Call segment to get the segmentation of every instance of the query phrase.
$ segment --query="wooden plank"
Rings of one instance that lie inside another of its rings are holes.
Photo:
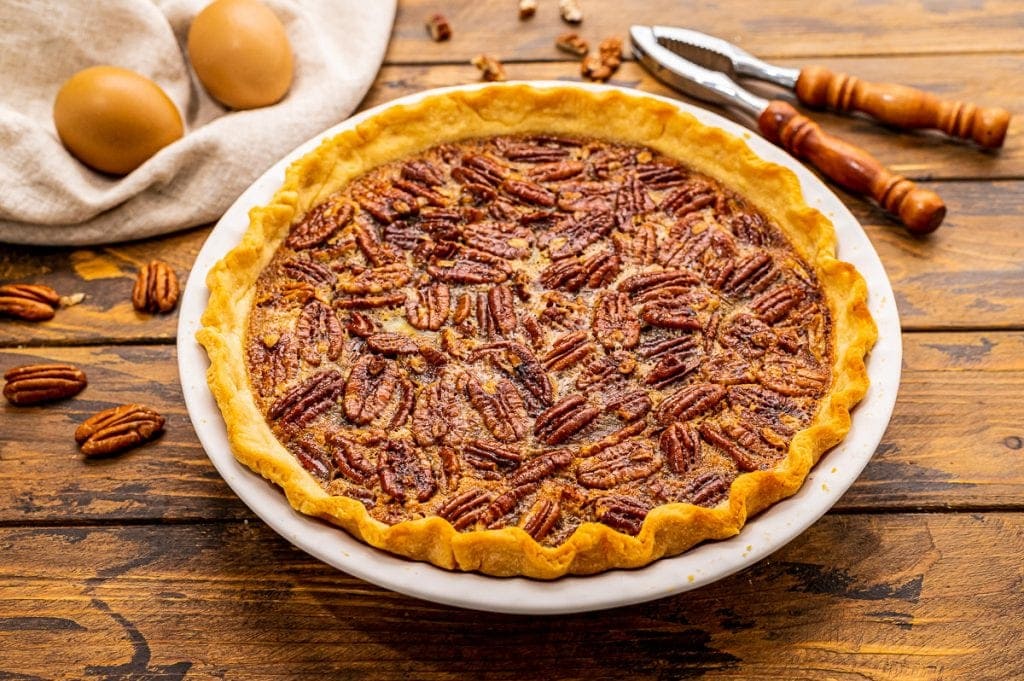
[[[131,303],[131,294],[139,267],[155,258],[164,260],[174,269],[184,291],[189,271],[210,229],[199,228],[159,238],[92,248],[50,248],[4,245],[0,251],[0,282],[48,284],[63,296],[84,295],[82,303],[58,310],[53,320],[42,323],[27,323],[0,317],[0,347],[16,345],[33,346],[52,344],[119,342],[171,341],[176,335],[177,313],[152,315],[135,311]]]
[[[601,613],[529,618],[459,610],[394,594],[342,574],[299,552],[261,523],[95,528],[7,528],[0,531],[5,567],[0,573],[0,675],[9,678],[89,677],[118,678],[298,678],[331,676],[376,681],[545,678],[654,680],[688,678],[911,678],[920,680],[1016,678],[1024,648],[1020,633],[1024,599],[1020,556],[1024,548],[1024,516],[1018,514],[827,515],[787,547],[745,571],[697,591]]]
[[[209,463],[191,427],[181,399],[173,348],[168,346],[123,346],[0,351],[0,372],[18,364],[40,361],[66,361],[83,368],[91,384],[79,397],[58,404],[26,408],[0,407],[0,487],[10,491],[0,497],[0,523],[81,522],[151,519],[179,520],[251,517]],[[1024,460],[1019,455],[1024,429],[1024,333],[933,333],[906,335],[902,385],[892,422],[873,461],[838,508],[875,510],[925,507],[970,509],[1000,507],[1024,508]],[[117,403],[143,401],[169,418],[163,439],[114,459],[85,462],[77,451],[71,437],[76,426],[90,414]]]
[[[879,3],[873,0],[823,0],[812,4],[774,0],[733,0],[728,3],[680,3],[676,0],[636,0],[627,4],[616,0],[581,0],[585,18],[582,24],[574,28],[559,20],[556,0],[542,0],[534,19],[519,22],[515,2],[509,0],[501,12],[493,4],[476,0],[402,0],[386,57],[387,63],[462,62],[481,52],[489,52],[505,60],[552,60],[560,58],[551,41],[561,31],[576,30],[593,43],[609,35],[626,36],[631,24],[677,25],[713,33],[765,58],[819,55],[973,53],[1021,50],[1021,27],[1024,23],[1024,6],[1015,0],[988,0],[984,3],[956,2]],[[450,42],[432,43],[425,29],[426,19],[439,10],[449,18],[453,33]]]
[[[865,149],[894,171],[914,179],[983,178],[1024,178],[1024,115],[1012,119],[1004,148],[996,152],[983,151],[970,144],[958,142],[934,132],[900,132],[878,125],[863,117],[854,117],[815,111],[808,111],[827,131]],[[893,81],[920,88],[946,98],[971,102],[981,106],[1001,106],[1013,112],[1024,111],[1024,55],[986,55],[902,57],[898,59],[870,57],[817,59],[815,63],[868,80]],[[385,66],[360,107],[366,108],[425,89],[478,82],[479,71],[468,63],[436,66],[417,65]],[[671,97],[707,108],[749,128],[751,122],[724,109],[702,104],[662,85],[636,62],[626,62],[609,83]],[[511,63],[506,66],[509,79],[580,81],[579,63],[573,60],[547,63]],[[750,85],[766,98],[784,96],[785,91]],[[778,62],[782,65],[799,68],[813,61],[786,59]]]
[[[0,351],[0,373],[13,366],[44,361],[69,362],[83,369],[90,385],[74,399],[48,405],[16,408],[3,400],[0,415],[0,485],[6,492],[0,505],[0,522],[51,521],[58,518],[74,518],[76,523],[113,519],[182,519],[251,517],[210,463],[193,430],[182,397],[174,347],[170,345],[151,346],[119,346]],[[79,452],[72,436],[77,425],[98,411],[124,403],[143,403],[166,417],[165,434],[158,440],[114,458],[86,460]]]

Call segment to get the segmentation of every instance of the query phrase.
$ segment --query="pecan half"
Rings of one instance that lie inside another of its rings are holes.
[[[450,284],[480,284],[505,282],[512,274],[512,270],[506,260],[476,249],[464,247],[457,249],[452,258],[434,256],[426,269],[428,274],[438,280]]]
[[[412,279],[412,273],[407,265],[396,263],[370,268],[352,273],[347,272],[338,279],[337,287],[342,293],[363,295],[370,294],[378,294],[402,287]]]
[[[562,371],[576,365],[597,349],[595,344],[589,341],[587,331],[576,331],[557,337],[550,350],[543,358],[543,365],[545,369],[552,371]]]
[[[487,393],[476,377],[470,376],[467,382],[467,393],[471,404],[480,415],[486,427],[496,439],[502,442],[513,442],[519,440],[526,434],[528,427],[525,405],[521,396],[509,380],[503,378],[497,382],[493,394]]]
[[[376,472],[376,467],[369,461],[361,450],[361,446],[343,435],[339,431],[333,430],[327,432],[325,439],[331,447],[331,458],[337,470],[348,479],[361,485],[366,484],[373,478]]]
[[[343,403],[345,414],[355,424],[368,424],[381,414],[390,402],[399,384],[400,373],[394,363],[376,356],[363,355],[355,362],[345,385]]]
[[[600,498],[594,502],[596,520],[620,532],[634,536],[638,534],[642,528],[643,522],[650,508],[638,500],[631,497],[608,495]]]
[[[685,485],[684,494],[692,504],[700,506],[711,507],[715,506],[727,496],[729,491],[729,483],[720,473],[708,472],[700,475]]]
[[[588,404],[586,398],[578,394],[574,394],[565,397],[539,415],[535,421],[534,432],[538,439],[549,445],[557,445],[566,441],[587,427],[600,413],[600,409]]]
[[[517,467],[522,462],[522,457],[519,451],[503,444],[476,439],[466,443],[462,450],[463,459],[475,468],[485,471],[495,471],[500,468],[506,470]]]
[[[616,249],[623,260],[632,264],[643,265],[650,265],[656,262],[658,247],[658,239],[655,226],[650,223],[645,223],[635,228],[632,234],[617,233],[612,236]]]
[[[337,370],[325,370],[295,385],[272,404],[267,413],[271,419],[279,420],[285,426],[295,425],[304,426],[330,409],[342,393],[345,383],[343,376]]]
[[[569,258],[553,263],[540,273],[539,280],[546,288],[559,289],[575,292],[586,286],[593,288],[604,286],[617,276],[621,267],[621,261],[619,257],[610,251],[596,252],[584,258]]]
[[[303,308],[296,323],[295,334],[302,359],[315,366],[319,366],[324,357],[333,361],[341,355],[344,339],[344,331],[341,324],[333,310],[315,298]]]
[[[652,189],[661,190],[680,185],[687,181],[688,175],[685,168],[677,164],[659,161],[642,163],[637,165],[637,177],[647,186]]]
[[[610,489],[620,484],[649,476],[661,467],[662,460],[654,444],[647,440],[629,440],[620,444],[612,446],[581,462],[576,469],[577,479],[581,485],[593,489]]]
[[[580,254],[591,244],[608,234],[615,226],[614,215],[608,210],[596,210],[576,216],[568,216],[543,234],[537,241],[542,248],[547,248],[549,256],[554,260]]]
[[[756,298],[751,304],[752,311],[769,324],[773,324],[781,320],[793,310],[802,301],[804,294],[800,288],[794,285],[785,285],[771,290]]]
[[[524,386],[527,392],[544,405],[550,405],[554,396],[554,391],[550,380],[540,362],[529,348],[515,341],[502,341],[482,346],[477,351],[478,355],[488,355],[496,359],[495,364],[512,378]],[[501,352],[503,356],[497,354]]]
[[[541,185],[530,181],[511,179],[511,178],[504,181],[501,187],[504,192],[523,203],[545,207],[551,207],[555,205],[556,195],[552,192]]]
[[[577,176],[583,173],[586,168],[585,164],[581,161],[567,160],[560,161],[539,165],[529,170],[527,174],[532,179],[538,182],[556,182],[569,179]]]
[[[573,460],[572,452],[567,449],[562,449],[539,455],[525,462],[514,471],[509,478],[509,483],[514,486],[521,486],[540,481],[551,476],[555,472],[565,468],[571,464]]]
[[[495,58],[485,54],[479,54],[471,59],[471,64],[481,72],[481,76],[484,81],[497,82],[506,80],[507,76],[502,62]]]
[[[782,395],[791,396],[813,396],[820,395],[826,388],[830,380],[830,373],[827,368],[823,368],[811,365],[799,360],[783,357],[774,357],[772,362],[766,362],[764,367],[759,373],[757,378],[761,385]]]
[[[367,346],[372,350],[381,354],[391,356],[407,354],[415,354],[419,351],[419,347],[413,339],[403,334],[384,332],[372,334],[366,338]]]
[[[783,452],[761,438],[755,431],[744,425],[736,423],[721,425],[706,421],[700,424],[699,432],[706,441],[720,449],[735,462],[738,469],[742,471],[751,471],[769,468],[776,461],[783,456]]]
[[[289,234],[285,241],[286,246],[295,250],[301,250],[317,246],[327,241],[345,224],[352,218],[354,210],[350,204],[333,201],[328,201],[313,208],[297,223],[291,227]]]
[[[738,262],[729,279],[723,286],[724,289],[733,293],[740,294],[750,290],[757,291],[772,280],[777,274],[777,270],[771,257],[768,253],[758,252],[749,255]]]
[[[449,431],[460,414],[456,380],[449,374],[445,374],[436,382],[422,389],[417,397],[412,415],[412,434],[417,443],[424,446],[439,443]]]
[[[538,485],[532,484],[512,488],[494,499],[481,517],[481,521],[490,528],[501,527],[500,520],[515,509],[520,500],[536,491]]]
[[[677,474],[684,474],[698,465],[702,458],[702,446],[700,438],[695,428],[691,424],[675,423],[664,430],[659,441],[660,449],[670,469]]]
[[[27,321],[45,321],[53,318],[60,301],[60,296],[55,290],[48,286],[31,284],[7,284],[0,287],[0,315],[6,316]]]
[[[259,394],[264,397],[273,394],[277,388],[289,382],[296,373],[299,365],[299,355],[295,348],[290,334],[285,333],[271,339],[251,339],[248,345],[248,363],[251,373],[251,378]]]
[[[380,454],[377,470],[382,490],[392,498],[406,501],[412,493],[415,493],[415,499],[420,502],[428,501],[436,492],[437,486],[431,465],[426,461],[422,460],[416,448],[405,439],[389,439]]]
[[[391,308],[403,306],[406,301],[406,294],[403,292],[396,292],[392,293],[385,293],[374,295],[352,296],[344,296],[336,298],[331,302],[333,306],[340,309],[361,310],[379,308]]]
[[[535,502],[533,506],[522,516],[520,527],[537,541],[541,541],[552,530],[559,520],[561,511],[560,503],[556,500],[541,498]]]
[[[642,390],[634,390],[615,397],[606,404],[606,409],[614,414],[623,421],[631,422],[641,418],[650,411],[652,404],[651,400],[646,391]]]
[[[31,405],[54,401],[71,397],[82,391],[87,385],[86,375],[78,368],[68,364],[51,363],[45,364],[24,365],[11,368],[4,373],[5,384],[2,395],[11,403],[17,405]]]
[[[287,260],[281,264],[282,272],[295,281],[307,282],[313,286],[324,285],[333,285],[336,275],[326,266],[303,257],[295,257]]]
[[[708,182],[694,180],[672,190],[663,197],[658,208],[678,218],[703,209],[719,201],[722,195],[720,191]]]
[[[645,379],[645,383],[659,389],[663,388],[686,377],[700,366],[700,357],[693,351],[681,351],[677,352],[666,352],[649,371]]]
[[[463,231],[462,237],[467,246],[507,260],[529,258],[532,251],[533,232],[527,228],[516,225],[507,226],[486,222],[466,226]]]
[[[158,260],[153,260],[140,268],[132,292],[132,300],[133,306],[138,312],[165,313],[173,310],[179,300],[180,290],[178,279],[172,268],[165,262]]]
[[[87,457],[103,456],[116,454],[138,446],[157,437],[163,431],[165,423],[164,417],[150,408],[139,404],[127,404],[104,410],[86,419],[76,430],[74,436],[83,454]]]
[[[639,342],[640,323],[632,306],[630,296],[626,294],[604,291],[599,294],[594,310],[592,324],[592,330],[596,340],[607,349],[622,347],[627,348],[635,348]]]
[[[437,283],[417,290],[417,298],[415,302],[411,300],[406,300],[406,318],[415,329],[437,331],[447,321],[450,307],[450,289],[446,284]]]
[[[456,530],[461,530],[475,524],[493,500],[493,494],[480,488],[474,488],[451,499],[437,509],[437,515],[451,523]]]
[[[357,184],[350,193],[362,209],[382,224],[389,224],[402,217],[416,213],[419,209],[419,205],[414,196],[385,181],[380,181],[373,183]]]
[[[291,451],[302,466],[322,482],[329,481],[333,475],[333,471],[331,463],[331,457],[327,450],[318,444],[309,434],[296,441]]]
[[[675,421],[688,421],[705,414],[715,408],[725,397],[727,393],[726,388],[716,384],[702,383],[684,387],[666,398],[660,403],[655,411],[655,417],[660,423],[668,425]]]
[[[503,283],[489,289],[486,296],[487,306],[487,312],[490,319],[490,323],[496,331],[502,335],[509,335],[517,327],[517,319],[514,302],[515,298],[511,288]]]
[[[630,276],[620,282],[616,287],[620,292],[629,293],[635,296],[650,295],[665,289],[684,289],[700,284],[700,279],[690,271],[677,269],[659,269],[653,271],[645,272]]]

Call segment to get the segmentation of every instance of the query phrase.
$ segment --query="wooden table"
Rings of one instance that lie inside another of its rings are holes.
[[[91,386],[76,399],[43,408],[2,407],[0,424],[0,678],[123,678],[138,679],[299,677],[327,672],[336,678],[401,679],[682,679],[686,678],[1007,679],[1022,677],[1024,605],[1024,114],[1015,118],[1004,150],[990,154],[931,134],[898,134],[860,119],[815,113],[822,126],[863,146],[895,170],[942,194],[950,209],[944,227],[928,238],[912,238],[872,205],[841,193],[886,264],[903,321],[903,382],[891,424],[870,465],[834,510],[791,544],[739,574],[697,591],[607,612],[543,618],[495,615],[454,609],[397,595],[340,573],[298,551],[256,519],[217,475],[193,433],[181,397],[175,359],[175,316],[139,316],[128,299],[137,267],[155,255],[186,276],[209,227],[139,243],[76,249],[0,247],[0,281],[44,283],[85,300],[42,325],[0,320],[0,369],[35,361],[70,361],[86,370]],[[1024,7],[1019,0],[882,2],[736,0],[724,3],[582,1],[587,16],[579,31],[593,43],[611,34],[625,37],[630,22],[680,24],[717,33],[783,65],[816,63],[871,79],[903,82],[947,96],[1024,113]],[[506,61],[510,78],[578,80],[578,64],[553,48],[553,37],[564,29],[552,0],[541,0],[537,17],[520,23],[513,1],[402,1],[386,63],[362,106],[368,107],[423,88],[476,81],[470,58],[484,50]],[[101,408],[134,400],[148,403],[169,417],[164,439],[115,459],[83,462],[70,437],[77,423]],[[647,91],[667,93],[637,65],[628,61],[611,82]],[[439,8],[449,16],[455,35],[447,44],[428,41],[423,20]]]

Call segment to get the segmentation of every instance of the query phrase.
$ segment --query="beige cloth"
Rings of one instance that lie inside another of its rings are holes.
[[[296,57],[295,80],[285,100],[266,108],[235,112],[225,110],[204,92],[188,65],[184,46],[190,21],[210,0],[1,0],[0,5],[0,242],[34,244],[79,245],[121,241],[165,233],[217,220],[243,190],[267,168],[297,145],[350,115],[373,82],[385,52],[395,13],[395,0],[264,0],[284,23]],[[61,84],[75,72],[98,63],[130,68],[154,79],[177,105],[187,125],[185,137],[165,148],[127,176],[115,179],[92,171],[68,154],[59,141],[52,120],[52,103]]]

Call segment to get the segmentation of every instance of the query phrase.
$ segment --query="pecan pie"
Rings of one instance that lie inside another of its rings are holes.
[[[748,516],[795,492],[823,451],[840,441],[867,386],[864,357],[876,337],[863,280],[851,266],[836,259],[832,224],[805,204],[794,175],[753,155],[742,141],[653,99],[623,93],[512,85],[436,95],[411,106],[393,107],[331,140],[292,166],[271,205],[253,210],[248,234],[208,277],[212,297],[199,336],[211,358],[210,384],[225,417],[234,452],[241,461],[281,486],[296,509],[336,523],[373,546],[452,569],[547,578],[644,565],[703,541],[735,535]]]

